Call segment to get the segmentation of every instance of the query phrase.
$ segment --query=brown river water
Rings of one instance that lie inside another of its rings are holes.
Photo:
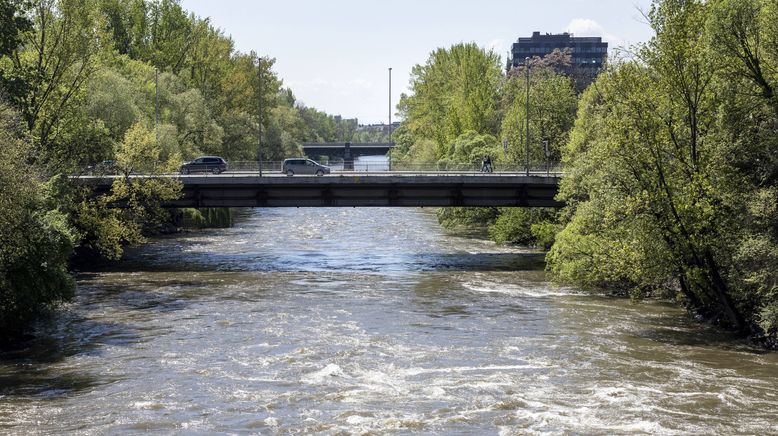
[[[529,251],[446,234],[429,211],[409,209],[268,209],[242,212],[234,228],[194,232],[154,241],[129,253],[126,261],[109,268],[79,274],[77,299],[41,324],[28,348],[0,355],[0,433],[5,434],[287,434],[531,434],[554,433],[609,434],[778,434],[778,354],[763,353],[708,326],[695,323],[673,305],[656,302],[633,303],[552,285],[544,272],[542,256]]]

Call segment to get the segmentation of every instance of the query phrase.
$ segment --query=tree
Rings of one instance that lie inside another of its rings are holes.
[[[27,84],[26,92],[18,97],[16,101],[39,148],[36,157],[55,166],[67,166],[67,162],[51,162],[56,156],[57,128],[80,97],[85,83],[97,68],[99,55],[106,39],[102,32],[101,19],[93,0],[34,0],[32,8],[32,19],[35,30],[24,34],[22,49],[18,49],[12,54],[13,74]]]
[[[502,105],[505,114],[502,123],[502,139],[510,144],[508,158],[511,162],[524,163],[526,158],[526,121],[529,116],[530,126],[530,163],[536,165],[548,162],[559,162],[561,158],[561,146],[567,142],[574,123],[577,109],[578,99],[572,80],[566,76],[555,72],[555,65],[569,63],[570,55],[556,51],[544,58],[535,58],[530,62],[529,101],[529,115],[527,113],[527,94],[526,67],[522,66],[512,69],[506,78],[502,93]],[[544,154],[547,146],[548,155]]]
[[[769,30],[774,24],[774,1],[716,1],[656,0],[649,15],[657,36],[639,50],[639,58],[615,66],[584,93],[570,143],[562,150],[567,169],[560,196],[567,204],[564,227],[548,257],[550,268],[562,279],[589,286],[632,289],[635,297],[656,289],[674,289],[692,310],[739,332],[775,337],[778,307],[775,267],[778,222],[773,213],[776,202],[776,153],[778,118],[770,88],[776,58],[769,48]]]
[[[179,198],[182,186],[178,180],[151,177],[140,179],[130,179],[130,175],[136,172],[148,175],[153,175],[167,173],[174,169],[180,158],[172,155],[168,160],[163,160],[161,147],[157,144],[154,132],[139,122],[132,126],[126,133],[123,140],[117,144],[114,153],[116,164],[123,176],[114,181],[110,194],[96,198],[76,193],[65,194],[76,197],[68,203],[75,205],[70,211],[77,227],[83,235],[83,245],[109,259],[120,259],[125,245],[142,243],[146,240],[145,235],[152,233],[169,217],[166,211],[161,207],[163,202]]]
[[[3,62],[2,58],[11,54],[17,50],[22,41],[22,35],[32,29],[32,22],[26,17],[26,3],[21,0],[0,0],[0,93],[9,96],[11,100],[17,99],[26,92],[26,84],[22,78],[13,74],[13,69],[8,67],[10,62]]]
[[[417,65],[412,69],[411,84],[412,95],[402,95],[399,106],[401,115],[408,130],[418,139],[432,139],[440,146],[439,159],[445,156],[445,148],[458,137],[469,130],[481,134],[497,134],[499,122],[498,103],[498,85],[502,75],[501,61],[494,52],[481,49],[473,43],[467,44],[461,43],[446,49],[440,48],[431,53],[425,65]]]
[[[0,146],[4,152],[0,154],[0,209],[0,342],[10,340],[19,335],[31,320],[43,309],[64,300],[71,298],[75,288],[73,280],[67,270],[67,263],[78,237],[66,220],[66,216],[56,208],[56,200],[49,195],[41,182],[41,173],[28,163],[33,149],[28,141],[20,117],[4,102],[0,101]]]

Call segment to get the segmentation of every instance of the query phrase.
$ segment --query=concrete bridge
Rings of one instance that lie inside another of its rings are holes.
[[[313,159],[317,159],[321,156],[326,156],[330,159],[353,159],[365,156],[384,156],[395,147],[395,143],[304,143],[302,148],[305,155]]]
[[[362,175],[356,173],[314,177],[274,175],[262,177],[243,174],[229,174],[201,176],[156,176],[178,179],[184,184],[181,199],[166,203],[164,207],[175,208],[265,207],[553,207],[558,208],[564,205],[554,198],[558,191],[559,177],[543,175],[493,174],[412,174],[390,173]],[[92,187],[97,195],[108,193],[115,177],[81,177],[76,179],[80,184]],[[131,182],[150,178],[148,176],[131,176]]]

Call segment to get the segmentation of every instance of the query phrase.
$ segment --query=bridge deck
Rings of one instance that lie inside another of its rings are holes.
[[[166,207],[515,207],[560,207],[564,205],[554,199],[558,191],[558,177],[497,174],[493,175],[469,174],[449,175],[387,174],[381,175],[337,175],[321,177],[297,176],[293,177],[277,176],[258,177],[254,175],[190,176],[163,176],[179,179],[183,184],[183,194],[180,199],[166,203]],[[77,179],[83,184],[93,186],[97,194],[107,192],[114,179],[84,177]],[[142,180],[147,176],[135,176],[132,180]]]

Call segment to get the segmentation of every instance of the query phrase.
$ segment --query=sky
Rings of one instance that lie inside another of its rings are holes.
[[[201,17],[210,17],[211,23],[233,39],[237,49],[243,52],[253,51],[276,59],[275,69],[285,86],[291,88],[300,102],[333,115],[359,119],[360,124],[386,123],[389,117],[389,68],[392,67],[392,119],[396,121],[395,108],[402,92],[408,93],[411,69],[418,64],[424,64],[433,50],[462,42],[475,42],[481,47],[494,49],[505,60],[512,43],[520,37],[531,36],[532,32],[553,33],[570,32],[578,36],[601,36],[613,48],[647,41],[653,34],[640,12],[648,10],[652,0],[479,0],[475,1],[409,0],[374,1],[364,0],[182,0],[183,7]]]

